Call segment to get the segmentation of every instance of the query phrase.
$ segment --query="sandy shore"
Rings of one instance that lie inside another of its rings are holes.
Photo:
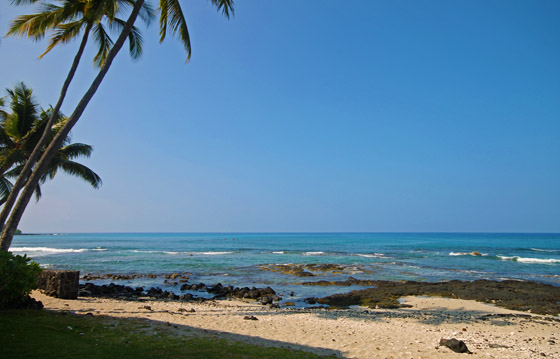
[[[346,310],[300,309],[272,309],[258,304],[235,301],[213,301],[202,303],[191,303],[151,301],[126,301],[92,298],[80,298],[76,300],[64,300],[48,297],[35,291],[32,296],[42,302],[48,310],[69,311],[78,314],[89,313],[114,317],[141,318],[150,320],[155,331],[159,327],[170,324],[179,335],[205,335],[233,339],[256,344],[288,347],[347,358],[560,358],[560,322],[558,318],[513,311],[473,301],[438,298],[406,297],[402,299],[411,308],[389,309],[379,309],[355,308]],[[473,355],[459,354],[438,345],[441,338],[455,338],[464,341]],[[259,320],[245,320],[244,316],[254,316]]]

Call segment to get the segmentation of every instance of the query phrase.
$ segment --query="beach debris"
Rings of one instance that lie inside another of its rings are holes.
[[[152,311],[152,310],[151,306],[146,305],[144,306],[138,307],[138,309],[143,309],[147,310]]]
[[[70,326],[67,326],[67,329],[72,330],[74,329]]]
[[[291,301],[286,301],[284,304],[284,306],[295,306],[295,302]]]
[[[439,343],[440,346],[444,346],[448,348],[457,353],[464,353],[473,354],[469,350],[465,343],[461,340],[458,340],[454,338],[450,339],[446,339],[442,338]]]
[[[247,320],[258,320],[258,318],[254,316],[244,316],[244,318],[242,319]]]

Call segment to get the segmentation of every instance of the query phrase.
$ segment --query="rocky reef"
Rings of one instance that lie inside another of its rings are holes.
[[[365,280],[357,279],[353,277],[348,277],[348,279],[343,281],[327,281],[323,280],[319,281],[304,282],[292,283],[296,285],[315,286],[349,286],[354,285],[369,286],[373,286],[378,282],[374,280]]]
[[[163,290],[157,287],[152,287],[148,289],[141,287],[134,288],[127,286],[112,283],[103,285],[98,285],[88,282],[79,286],[79,296],[88,297],[95,297],[119,299],[133,300],[143,298],[188,301],[197,301],[201,302],[207,299],[188,293],[178,295],[172,292]],[[230,286],[224,286],[219,283],[212,286],[207,286],[202,282],[197,284],[184,284],[181,288],[182,292],[187,290],[207,292],[213,295],[212,299],[227,298],[233,298],[257,301],[264,305],[268,304],[272,305],[283,299],[275,294],[277,293],[270,287],[263,288],[247,287],[242,288]]]
[[[408,281],[402,282],[380,281],[373,281],[374,288],[352,291],[345,294],[337,294],[317,299],[318,303],[329,305],[336,308],[342,308],[354,305],[360,305],[372,308],[397,308],[402,306],[397,299],[406,296],[436,296],[480,301],[493,304],[513,310],[528,311],[538,314],[545,314],[556,315],[560,314],[560,287],[535,282],[507,280],[503,281],[484,280],[466,281],[453,280],[448,282],[422,282]]]
[[[312,277],[320,274],[324,274],[328,273],[333,274],[352,274],[357,272],[368,273],[372,273],[372,272],[353,265],[351,266],[336,264],[267,264],[258,266],[261,270],[272,271],[302,277]]]

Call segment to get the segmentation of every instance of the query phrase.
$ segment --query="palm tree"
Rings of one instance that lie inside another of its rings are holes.
[[[61,129],[55,136],[47,148],[42,154],[33,171],[25,183],[25,187],[13,209],[6,209],[7,203],[0,214],[0,227],[2,231],[0,238],[0,249],[5,250],[9,249],[14,234],[25,209],[31,197],[34,186],[39,183],[41,176],[47,169],[48,165],[72,128],[79,119],[107,73],[114,59],[133,30],[134,24],[144,5],[145,0],[135,0],[134,5],[127,21],[122,24],[122,31],[107,54],[99,72],[67,121]],[[159,0],[160,22],[160,42],[165,39],[169,27],[172,33],[176,35],[183,44],[187,53],[187,62],[191,54],[191,44],[187,24],[182,11],[179,0]],[[224,14],[228,18],[233,12],[234,0],[210,0],[211,4]],[[14,203],[19,193],[16,182],[8,198],[8,202]],[[37,0],[11,0],[16,4],[20,2],[33,2]],[[26,166],[30,172],[33,164],[29,161]],[[18,181],[27,173],[25,168],[23,173],[19,176]],[[9,220],[4,224],[9,214]]]
[[[39,12],[35,14],[18,16],[11,24],[7,36],[25,36],[37,41],[42,39],[48,30],[52,32],[46,50],[39,58],[44,56],[59,44],[65,44],[79,36],[83,29],[82,41],[85,45],[91,32],[93,33],[98,47],[98,51],[94,58],[94,64],[99,67],[102,65],[113,42],[108,32],[109,29],[115,30],[121,30],[125,22],[116,16],[122,9],[134,6],[134,0],[55,0],[50,3],[42,3],[39,8]],[[129,36],[129,48],[130,54],[135,60],[142,55],[142,38],[138,29],[134,26]],[[144,4],[139,14],[144,21],[149,24],[154,15],[154,11],[148,4]],[[16,3],[34,3],[39,0],[20,0]]]
[[[61,5],[54,3],[42,3],[39,13],[21,16],[15,19],[10,28],[8,35],[27,36],[34,40],[38,40],[44,37],[47,31],[52,32],[49,44],[42,57],[58,44],[66,43],[76,37],[84,30],[78,51],[75,56],[69,72],[62,87],[60,95],[42,135],[37,144],[36,150],[31,153],[14,185],[9,188],[9,194],[0,214],[0,228],[3,228],[22,187],[26,184],[33,168],[40,156],[43,148],[52,134],[52,128],[56,120],[70,84],[74,76],[91,32],[92,30],[99,48],[93,63],[100,67],[106,59],[109,49],[114,43],[106,31],[106,27],[117,29],[122,28],[126,23],[115,15],[124,7],[130,7],[135,5],[135,0],[57,0]],[[132,26],[128,32],[129,48],[132,58],[139,58],[142,53],[142,38],[138,29]],[[154,15],[152,8],[148,5],[140,4],[137,14],[148,24]],[[35,3],[39,0],[12,0],[12,4],[19,5]],[[0,241],[0,249],[4,248]]]
[[[3,187],[12,187],[9,178],[14,178],[20,175],[24,163],[35,147],[52,113],[52,107],[46,110],[40,109],[33,97],[33,91],[23,83],[19,83],[13,90],[7,89],[8,96],[10,100],[10,114],[6,110],[0,121],[0,206],[5,202],[6,195],[1,192]],[[71,137],[67,135],[62,146],[56,153],[47,170],[40,179],[41,185],[49,179],[53,179],[59,170],[80,178],[84,180],[95,188],[99,188],[102,183],[101,179],[93,170],[73,160],[80,157],[89,157],[94,149],[90,145],[79,143],[71,143]],[[56,121],[53,133],[57,132],[68,119],[60,114]],[[38,201],[41,196],[41,188],[37,185],[34,192]]]

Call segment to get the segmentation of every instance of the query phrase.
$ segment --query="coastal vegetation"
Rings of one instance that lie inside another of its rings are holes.
[[[28,300],[30,291],[37,288],[37,279],[41,271],[39,264],[33,262],[26,256],[14,255],[10,252],[0,251],[0,308],[7,308],[20,307]]]
[[[92,358],[148,358],[152,359],[165,358],[294,358],[321,358],[315,354],[283,348],[266,347],[219,339],[209,333],[204,336],[196,336],[186,328],[146,320],[122,319],[117,320],[105,317],[41,311],[18,310],[0,312],[0,358],[73,358],[78,356],[85,359]]]
[[[140,57],[142,39],[139,31],[134,25],[138,17],[149,23],[155,15],[150,2],[143,0],[84,0],[82,1],[53,1],[49,3],[41,3],[38,14],[21,16],[13,22],[8,35],[27,36],[34,40],[42,39],[48,32],[51,40],[44,54],[57,45],[65,43],[76,37],[81,33],[82,37],[79,48],[61,90],[59,99],[53,109],[40,139],[22,169],[12,187],[0,214],[0,226],[2,230],[0,237],[0,249],[8,250],[20,220],[38,183],[41,181],[57,151],[63,144],[70,131],[82,115],[107,73],[114,59],[128,39],[130,52],[134,58]],[[93,60],[100,67],[99,72],[67,120],[53,136],[54,125],[87,43],[91,31],[98,43],[98,51]],[[188,60],[191,54],[191,43],[187,24],[179,0],[159,0],[160,42],[165,39],[168,31],[177,36],[185,48]],[[233,14],[233,0],[213,0],[209,2],[227,17]],[[120,32],[115,42],[111,39],[103,22]],[[36,4],[39,0],[11,0],[14,5]],[[126,9],[132,9],[126,21],[117,18],[117,14]],[[53,137],[44,151],[42,147]]]

